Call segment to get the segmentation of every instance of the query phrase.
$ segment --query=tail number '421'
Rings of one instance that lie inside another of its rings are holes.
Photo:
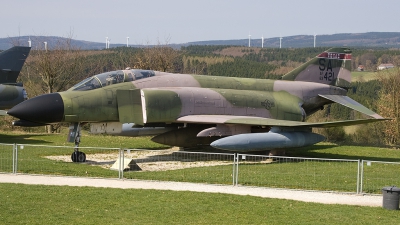
[[[333,81],[334,79],[334,72],[332,71],[320,71],[320,80],[322,80]]]

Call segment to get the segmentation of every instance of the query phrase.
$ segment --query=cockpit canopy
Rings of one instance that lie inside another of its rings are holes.
[[[155,71],[149,70],[131,69],[133,70],[121,70],[108,72],[95,75],[91,77],[87,78],[70,88],[68,91],[84,91],[91,90],[104,87],[108,85],[120,83],[125,82],[133,81],[150,77],[155,76]]]

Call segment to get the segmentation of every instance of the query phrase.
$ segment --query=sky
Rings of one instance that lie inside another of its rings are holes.
[[[30,35],[36,35],[70,37],[79,40],[102,42],[109,38],[111,44],[125,44],[129,36],[129,44],[165,44],[182,43],[198,41],[217,40],[247,39],[250,34],[252,39],[279,37],[298,35],[379,32],[400,32],[400,26],[398,13],[400,8],[400,1],[388,0],[373,1],[369,0],[333,0],[329,1],[315,0],[203,0],[141,0],[70,0],[66,1],[56,0],[3,0],[2,9],[0,15],[0,38]]]

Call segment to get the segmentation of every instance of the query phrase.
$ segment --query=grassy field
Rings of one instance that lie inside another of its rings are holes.
[[[361,72],[353,71],[352,73],[351,71],[352,81],[352,82],[361,81],[361,82],[364,81],[374,80],[377,79],[376,74],[375,72]]]
[[[287,200],[271,199],[248,196],[240,196],[224,194],[165,191],[80,187],[4,184],[0,184],[0,219],[2,224],[397,224],[400,218],[399,212],[387,210],[379,207],[366,207],[339,205],[328,205]]]
[[[357,180],[358,162],[329,162],[317,160],[306,160],[298,159],[290,161],[286,159],[279,160],[275,158],[274,163],[262,163],[262,159],[248,157],[245,161],[241,160],[239,167],[239,174],[238,181],[240,185],[328,191],[357,192]],[[118,171],[107,169],[92,163],[73,163],[68,159],[73,150],[73,144],[65,142],[65,135],[55,134],[31,134],[9,133],[0,135],[0,143],[24,143],[24,148],[18,150],[18,172],[23,173],[64,175],[71,176],[118,178]],[[222,159],[225,163],[208,166],[199,166],[190,168],[170,169],[153,171],[149,170],[124,172],[124,178],[154,180],[225,184],[230,185],[233,181],[233,157]],[[352,146],[341,146],[330,143],[324,143],[308,147],[286,150],[287,156],[297,157],[360,160],[400,162],[400,151],[396,149],[372,147]],[[147,137],[137,138],[130,138],[106,136],[96,136],[84,134],[81,146],[92,146],[93,148],[80,149],[86,153],[88,160],[93,156],[99,154],[109,155],[113,153],[115,158],[108,159],[111,163],[118,158],[116,149],[111,150],[96,148],[101,147],[133,148],[164,149],[168,147],[152,143]],[[369,193],[380,193],[380,189],[384,186],[395,185],[399,186],[397,173],[388,172],[388,164],[379,165],[375,163],[373,167],[365,167],[365,177],[363,191]],[[175,158],[166,160],[161,153],[153,151],[153,155],[146,161],[156,167],[161,167],[167,163],[174,164],[202,161],[201,155],[180,157],[168,152],[168,157]],[[12,172],[12,146],[0,146],[0,172]],[[68,160],[64,161],[49,159],[48,156],[63,156]],[[400,166],[393,164],[390,170],[396,171]],[[207,161],[221,161],[221,159],[210,159]],[[27,145],[34,142],[35,146]],[[52,146],[64,146],[57,148]]]
[[[142,224],[285,224],[320,224],[324,223],[335,224],[396,224],[400,218],[398,211],[391,211],[380,208],[337,205],[327,205],[275,199],[265,199],[256,197],[221,194],[144,190],[129,190],[102,188],[80,187],[64,187],[33,185],[7,184],[0,184],[0,215],[1,223],[8,224],[71,224],[75,223],[86,224],[125,224],[129,223]],[[35,163],[27,169],[23,167],[24,161],[18,165],[23,172],[34,173],[57,169],[58,173],[63,175],[117,177],[117,172],[83,164],[57,162],[42,157],[48,155],[71,154],[72,144],[65,142],[66,134],[54,134],[2,133],[0,137],[0,143],[14,143],[44,145],[64,145],[68,148],[26,147],[19,151],[19,160],[30,160]],[[339,146],[328,142],[310,147],[287,151],[288,156],[295,156],[321,158],[361,159],[395,161],[400,161],[400,151],[395,149],[357,146]],[[231,182],[230,171],[233,166],[213,166],[215,167],[194,168],[172,171],[146,172],[129,172],[124,175],[133,178],[145,179],[178,180],[184,178],[196,182],[204,182],[199,175],[207,174],[208,178],[221,176],[226,177],[226,183]],[[148,138],[131,138],[99,136],[84,134],[82,140],[82,146],[163,149],[167,147],[150,142]],[[246,164],[239,170],[244,173],[260,174],[258,178],[243,180],[246,184],[252,185],[261,181],[278,179],[264,179],[270,175],[262,173],[267,170],[278,171],[282,179],[291,179],[281,175],[286,172],[293,171],[301,173],[294,165],[302,164],[298,162],[268,165],[264,164],[257,167],[251,164]],[[339,169],[334,172],[345,178],[346,169]],[[102,151],[95,148],[86,151],[88,155]],[[0,164],[7,164],[1,156]],[[316,163],[318,169],[324,168]]]

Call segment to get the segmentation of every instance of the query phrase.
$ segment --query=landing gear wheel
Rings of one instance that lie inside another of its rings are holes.
[[[74,152],[73,152],[71,156],[71,160],[74,162],[85,162],[86,160],[86,154],[82,152],[76,151]]]

